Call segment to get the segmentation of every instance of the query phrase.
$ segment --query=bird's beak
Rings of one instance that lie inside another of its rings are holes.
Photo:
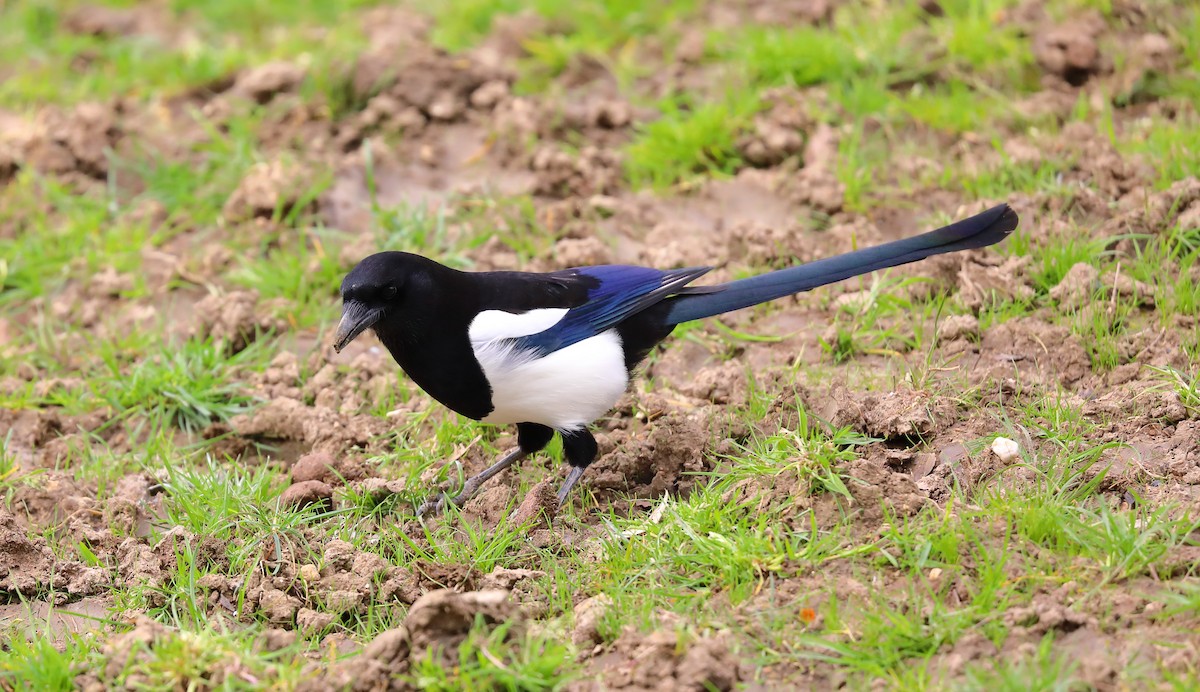
[[[383,310],[379,308],[372,308],[358,301],[348,301],[343,303],[343,314],[337,329],[333,346],[336,352],[340,352],[352,341],[365,330],[377,322],[382,315]]]

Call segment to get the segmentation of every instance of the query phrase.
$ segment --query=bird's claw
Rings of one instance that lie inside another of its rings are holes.
[[[436,499],[430,500],[426,500],[416,511],[416,516],[422,519],[430,515],[443,512],[446,508],[448,496],[444,492],[437,495]]]

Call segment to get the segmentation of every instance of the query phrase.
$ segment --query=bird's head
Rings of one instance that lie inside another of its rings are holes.
[[[364,331],[374,326],[386,317],[400,311],[411,288],[415,256],[397,252],[383,252],[366,257],[347,274],[341,283],[341,294],[343,301],[342,317],[335,336],[334,349],[339,352]]]

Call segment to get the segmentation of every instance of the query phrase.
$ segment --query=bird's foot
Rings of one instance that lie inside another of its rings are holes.
[[[426,501],[420,505],[416,511],[416,517],[423,519],[432,514],[437,514],[443,512],[446,508],[448,496],[446,493],[439,493],[436,498]]]
[[[451,505],[461,508],[478,493],[481,487],[491,476],[482,473],[469,479],[465,482],[461,491],[451,498],[447,493],[439,493],[435,499],[427,500],[417,509],[416,514],[418,518],[423,518],[429,515],[436,514],[443,512]]]
[[[428,500],[417,509],[416,514],[418,518],[423,518],[429,515],[442,512],[451,504],[461,508],[478,493],[483,484],[524,457],[527,454],[518,447],[482,472],[470,478],[465,482],[461,491],[453,497],[449,497],[447,493],[440,493],[436,499]]]

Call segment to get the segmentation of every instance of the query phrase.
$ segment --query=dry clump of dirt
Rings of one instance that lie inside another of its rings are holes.
[[[959,340],[974,341],[978,340],[980,333],[979,319],[973,315],[965,314],[963,315],[952,315],[942,320],[938,326],[936,337],[938,343],[951,343]]]
[[[1154,620],[1153,613],[1161,610],[1161,604],[1126,593],[1118,593],[1098,604],[1078,598],[1079,585],[1069,581],[1053,592],[1036,595],[1031,604],[1010,608],[1002,617],[1010,632],[999,649],[982,634],[969,633],[935,658],[935,666],[941,675],[948,677],[961,675],[967,665],[986,666],[995,660],[1016,661],[1036,658],[1040,643],[1048,636],[1054,636],[1057,653],[1079,663],[1073,670],[1075,677],[1094,689],[1115,689],[1121,671],[1145,667],[1180,671],[1188,669],[1189,651],[1195,647],[1194,636],[1184,628],[1159,626]]]
[[[992,326],[984,333],[979,346],[979,357],[971,363],[968,373],[972,382],[997,383],[1020,382],[1027,386],[1050,384],[1056,382],[1066,387],[1076,386],[1091,375],[1091,365],[1087,352],[1079,340],[1067,327],[1051,324],[1037,317],[1022,317]]]
[[[142,530],[143,508],[148,500],[150,480],[142,475],[127,476],[118,481],[111,496],[98,500],[95,488],[82,485],[67,474],[52,470],[18,485],[13,492],[9,505],[16,514],[18,521],[31,530],[51,530],[71,537],[98,554],[116,547],[120,535],[130,535]]]
[[[1065,309],[1077,309],[1089,307],[1099,297],[1129,300],[1141,307],[1153,308],[1156,292],[1154,287],[1115,271],[1102,275],[1094,266],[1084,263],[1078,263],[1070,268],[1060,283],[1051,289],[1049,296]]]
[[[817,26],[826,25],[833,21],[834,11],[844,0],[785,0],[781,2],[762,0],[751,0],[744,5],[750,20],[755,23],[767,25],[783,24],[788,25],[807,24]]]
[[[803,151],[805,142],[804,133],[814,125],[804,105],[805,93],[794,89],[773,89],[762,95],[767,107],[754,117],[750,131],[740,138],[737,145],[740,155],[751,165],[762,167],[777,166],[785,160]]]
[[[449,590],[431,591],[413,603],[402,625],[379,635],[356,656],[339,663],[321,675],[305,681],[298,688],[301,692],[331,689],[366,690],[409,690],[415,688],[402,677],[409,669],[412,661],[431,656],[439,658],[448,666],[454,665],[457,648],[478,620],[492,627],[504,622],[520,622],[518,612],[504,590],[489,590],[461,593]],[[521,628],[515,627],[507,633],[509,637],[517,636]]]
[[[124,136],[122,124],[124,112],[120,102],[112,104],[89,102],[68,109],[48,108],[40,112],[32,123],[13,132],[7,132],[0,136],[0,142],[7,142],[10,148],[11,166],[28,167],[45,174],[53,174],[85,182],[89,179],[103,181],[109,173],[109,161],[107,150],[115,150]]]
[[[111,451],[125,450],[127,441],[122,433],[109,426],[106,412],[100,411],[78,416],[66,415],[55,409],[15,410],[0,410],[0,428],[9,432],[7,452],[15,457],[24,468],[54,468],[70,455],[73,449],[84,448],[97,441],[104,443]],[[73,388],[82,385],[82,380],[51,378],[37,382],[34,389],[35,395],[44,396],[59,388]],[[38,380],[39,374],[32,370],[23,374],[30,381]]]
[[[812,257],[813,249],[812,237],[804,232],[800,224],[795,222],[784,225],[755,221],[746,221],[732,225],[727,234],[727,253],[729,258],[752,266],[767,266],[773,268],[783,268]]]
[[[44,537],[37,535],[30,535],[13,514],[6,509],[0,508],[0,593],[6,594],[8,598],[42,598],[53,592],[51,596],[55,604],[62,604],[73,598],[98,594],[111,587],[111,579],[107,570],[99,567],[88,567],[79,561],[58,559]]]
[[[742,679],[740,662],[734,652],[728,634],[705,636],[683,642],[675,631],[665,629],[646,634],[628,628],[614,643],[609,651],[591,659],[588,670],[594,679],[571,683],[567,689],[577,691],[601,689],[649,690],[732,690]]]
[[[708,419],[698,410],[689,412],[662,407],[668,412],[648,429],[623,430],[619,429],[597,435],[601,455],[581,481],[595,491],[609,491],[636,497],[659,497],[668,492],[686,493],[696,484],[694,473],[710,469]]]
[[[748,391],[748,377],[745,365],[731,360],[712,366],[699,369],[692,378],[685,378],[675,384],[676,388],[683,394],[720,406],[740,405],[745,402]]]
[[[1122,199],[1118,213],[1112,216],[1101,226],[1099,233],[1106,237],[1125,233],[1146,234],[1160,234],[1168,231],[1176,225],[1188,228],[1200,227],[1200,178],[1189,177],[1175,182],[1166,190],[1159,192],[1150,192],[1149,188],[1144,188],[1140,194],[1130,194]],[[1122,240],[1117,245],[1118,250],[1129,250],[1132,246],[1130,240]]]
[[[343,456],[335,456],[323,451],[314,451],[302,456],[292,465],[291,474],[293,482],[314,481],[336,484],[361,480],[367,476],[367,471],[363,464],[355,458]]]
[[[135,287],[135,278],[131,273],[118,272],[112,267],[107,267],[84,280],[71,282],[49,300],[49,312],[55,319],[67,324],[73,323],[82,328],[92,328],[104,335],[114,329],[128,330],[140,324],[144,325],[157,316],[158,312],[154,306],[141,302],[128,300],[125,295]]]
[[[402,30],[403,36],[376,28],[371,39],[371,46],[358,60],[351,74],[352,89],[356,97],[365,100],[365,106],[361,112],[339,125],[337,139],[344,151],[354,148],[367,136],[376,132],[404,132],[407,136],[419,133],[429,124],[461,122],[479,114],[483,117],[508,97],[514,76],[510,71],[464,56],[451,55],[427,44],[423,37],[409,30]]]
[[[555,268],[568,268],[600,264],[610,264],[613,260],[612,248],[598,237],[591,236],[582,238],[564,238],[556,242],[552,252]]]
[[[1154,175],[1154,167],[1149,163],[1121,155],[1108,137],[1099,132],[1094,125],[1076,120],[1065,125],[1061,132],[1047,148],[1051,151],[1057,150],[1070,155],[1076,162],[1071,171],[1063,178],[1089,183],[1104,197],[1121,199],[1131,194],[1137,199]]]
[[[206,575],[198,584],[209,591],[211,603],[238,602],[238,593],[243,591],[247,605],[263,614],[273,625],[287,629],[296,628],[309,634],[324,631],[344,617],[364,614],[371,604],[390,604],[396,607],[413,602],[421,593],[420,580],[414,572],[404,567],[393,565],[378,555],[357,549],[350,543],[335,539],[325,543],[320,564],[307,563],[298,565],[291,559],[282,559],[274,571],[256,571],[242,585],[241,580],[219,574]]]
[[[1035,58],[1046,74],[1060,80],[1073,87],[1081,86],[1093,76],[1112,69],[1111,57],[1101,52],[1097,41],[1107,28],[1103,19],[1098,13],[1089,13],[1081,17],[1056,25],[1046,26],[1034,35],[1032,47]]]
[[[298,162],[277,159],[257,163],[253,165],[227,200],[223,208],[225,218],[235,221],[257,218],[272,218],[275,214],[286,215],[294,211],[311,188],[312,182],[312,173],[306,165]],[[316,201],[312,200],[308,206],[315,208]]]
[[[932,437],[946,429],[957,419],[958,406],[953,400],[922,390],[876,392],[855,392],[840,384],[825,392],[802,391],[801,395],[806,407],[835,428],[848,426],[859,432],[886,442],[914,442]]]
[[[335,486],[362,480],[368,476],[369,471],[358,459],[342,455],[334,456],[325,451],[314,451],[300,457],[293,465],[291,471],[292,485],[281,494],[280,502],[286,505],[297,506],[306,506],[319,503],[330,504],[333,498]]]
[[[780,188],[796,203],[810,206],[823,213],[834,214],[841,211],[844,203],[845,187],[837,178],[837,163],[839,138],[837,132],[832,126],[823,123],[816,126],[808,137],[803,154],[804,167],[795,174],[789,174],[782,178]]]
[[[194,307],[195,321],[190,333],[193,338],[208,339],[223,343],[227,352],[233,354],[243,351],[262,334],[281,332],[286,328],[286,323],[281,319],[271,316],[267,305],[261,302],[258,293],[253,290],[238,290],[225,293],[213,293],[200,300]]]
[[[301,65],[286,61],[274,61],[246,70],[239,74],[230,90],[231,94],[250,99],[260,104],[266,103],[279,94],[294,91],[306,77],[306,69]]]
[[[249,386],[253,392],[268,400],[281,398],[311,401],[314,406],[334,410],[346,415],[364,414],[368,408],[382,404],[396,388],[396,365],[383,349],[367,349],[358,354],[346,365],[328,362],[323,350],[314,350],[308,358],[307,369],[314,374],[305,380],[301,376],[301,361],[295,354],[287,351],[279,353],[262,373],[249,379]],[[414,396],[407,402],[396,407],[395,411],[414,411],[427,404],[428,400],[422,396]]]
[[[987,250],[973,250],[964,252],[935,256],[914,266],[898,268],[897,274],[923,277],[930,280],[913,286],[908,290],[916,297],[928,296],[933,293],[956,293],[958,302],[974,313],[998,299],[1025,301],[1036,296],[1028,272],[1030,258],[1026,256],[1004,256]]]
[[[307,406],[301,401],[283,397],[274,399],[252,412],[238,415],[229,421],[229,428],[240,437],[259,440],[284,440],[304,443],[315,450],[341,454],[355,447],[366,449],[376,439],[388,433],[392,427],[388,421],[371,415],[347,415],[323,406]]]
[[[108,7],[101,5],[86,5],[74,8],[62,17],[62,27],[69,32],[80,35],[109,38],[153,35],[164,36],[168,28],[168,18],[163,7],[151,3],[132,7]]]
[[[537,176],[534,193],[553,198],[584,197],[613,194],[619,189],[623,176],[620,155],[615,151],[590,145],[584,147],[576,154],[571,154],[552,143],[538,148],[531,157],[529,167]]]
[[[531,488],[511,516],[511,522],[515,525],[530,527],[535,524],[548,527],[557,515],[558,505],[555,480],[547,479],[540,482]]]
[[[149,537],[132,537],[124,539],[115,549],[118,578],[126,585],[146,586],[148,600],[154,605],[163,605],[165,598],[159,589],[171,582],[177,572],[177,553],[188,547],[195,551],[197,568],[217,567],[221,569],[228,568],[227,544],[213,536],[201,539],[180,526],[176,526],[163,534],[155,544],[151,546]]]
[[[1200,467],[1196,462],[1198,447],[1195,436],[1198,427],[1195,421],[1182,419],[1185,413],[1173,393],[1159,392],[1149,397],[1137,387],[1125,387],[1086,405],[1083,412],[1091,418],[1113,420],[1097,438],[1101,442],[1119,442],[1121,446],[1106,450],[1097,463],[1087,469],[1084,475],[1089,478],[1104,474],[1101,488],[1115,492],[1135,491],[1138,497],[1157,506],[1182,500],[1181,509],[1194,509],[1197,502],[1196,492],[1200,483]],[[1143,412],[1133,417],[1116,418],[1112,416],[1122,412],[1120,405],[1121,398],[1127,402],[1125,409],[1133,408]]]
[[[154,687],[162,683],[151,676],[157,648],[165,646],[177,646],[176,642],[181,639],[187,641],[197,636],[190,632],[170,627],[140,615],[131,623],[133,628],[109,638],[100,651],[103,668],[77,676],[74,681],[75,688],[89,692],[104,692],[119,678],[123,683],[122,689],[144,689]],[[235,655],[209,663],[210,667],[199,675],[206,687],[219,688],[226,686],[241,687],[260,684],[258,677]]]

